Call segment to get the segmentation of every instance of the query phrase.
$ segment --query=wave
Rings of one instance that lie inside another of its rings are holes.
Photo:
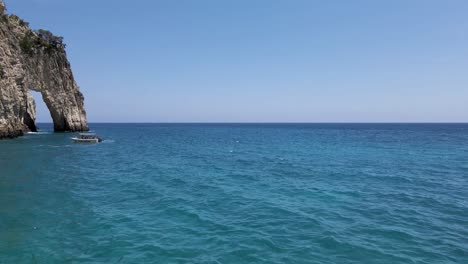
[[[51,134],[52,134],[52,132],[46,131],[42,131],[38,132],[27,132],[27,134],[36,135]]]

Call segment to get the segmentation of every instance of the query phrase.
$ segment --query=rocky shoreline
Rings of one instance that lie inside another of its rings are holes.
[[[29,131],[36,131],[36,114],[34,98],[28,91],[33,90],[41,93],[45,103],[50,111],[56,132],[73,131],[88,131],[88,125],[84,108],[84,98],[74,78],[66,53],[63,38],[54,35],[46,30],[40,30],[34,31],[29,28],[29,24],[15,15],[6,13],[6,8],[4,2],[0,0],[0,138],[12,138],[20,136]]]

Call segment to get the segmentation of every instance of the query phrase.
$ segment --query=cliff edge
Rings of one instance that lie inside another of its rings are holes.
[[[87,131],[88,127],[84,105],[84,98],[74,79],[62,39],[45,30],[34,31],[29,28],[29,24],[15,15],[7,15],[4,1],[0,0],[0,138],[13,138],[21,135],[26,131],[36,131],[36,112],[34,99],[29,92],[31,90],[40,92],[50,112],[54,125],[54,131],[58,132],[71,131]]]

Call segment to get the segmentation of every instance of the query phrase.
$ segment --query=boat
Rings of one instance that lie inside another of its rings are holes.
[[[74,142],[87,143],[97,143],[102,142],[102,139],[94,133],[80,133],[78,137],[75,137],[71,138]]]

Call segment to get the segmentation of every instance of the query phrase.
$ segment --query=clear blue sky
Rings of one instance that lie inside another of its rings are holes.
[[[77,81],[83,91],[89,122],[219,122],[223,121],[272,122],[438,122],[468,121],[468,0],[389,0],[385,1],[301,0],[95,0],[5,0],[10,11],[29,21],[33,28],[45,28],[65,37],[68,53]],[[48,112],[40,105],[38,121],[50,120]]]

